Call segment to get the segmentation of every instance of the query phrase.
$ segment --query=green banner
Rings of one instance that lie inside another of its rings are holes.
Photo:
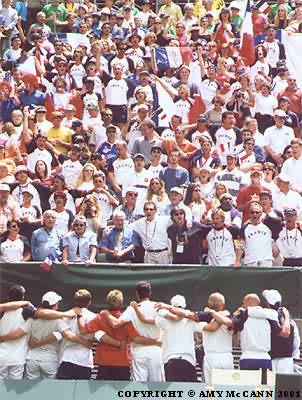
[[[278,289],[283,297],[283,305],[287,307],[294,318],[302,318],[302,268],[243,268],[236,270],[230,267],[180,266],[162,266],[115,264],[96,264],[92,267],[86,267],[82,265],[73,265],[66,267],[62,265],[54,265],[51,272],[42,271],[38,263],[22,263],[18,264],[0,264],[0,296],[3,302],[6,297],[8,288],[13,284],[22,284],[27,290],[27,298],[38,305],[44,292],[54,290],[63,296],[62,308],[72,306],[73,293],[80,288],[85,288],[91,291],[93,296],[93,306],[95,310],[105,307],[105,301],[106,295],[110,289],[117,288],[123,291],[125,298],[125,305],[135,298],[135,286],[137,281],[148,280],[152,285],[152,300],[168,302],[176,294],[181,294],[186,297],[188,308],[195,310],[201,309],[206,305],[209,294],[218,291],[225,295],[227,308],[231,311],[235,310],[241,303],[243,296],[248,293],[256,293],[260,296],[264,289]]]

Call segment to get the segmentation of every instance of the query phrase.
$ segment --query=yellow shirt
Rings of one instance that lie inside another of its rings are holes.
[[[58,128],[52,128],[48,130],[47,134],[47,138],[50,139],[58,139],[66,143],[71,143],[72,131],[69,129],[65,127],[62,127]],[[60,145],[55,145],[56,150],[64,154],[68,154],[68,149],[67,149]]]
[[[171,17],[174,17],[175,21],[174,21],[175,23],[179,21],[183,16],[180,6],[177,5],[172,2],[170,6],[163,5],[160,9],[158,13],[158,15],[162,14],[163,13],[167,14]]]

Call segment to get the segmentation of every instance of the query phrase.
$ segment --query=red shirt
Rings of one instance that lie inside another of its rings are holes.
[[[289,98],[289,110],[295,113],[299,113],[298,114],[302,112],[302,93],[300,89],[298,89],[295,91],[288,90],[288,88],[287,87],[284,91],[278,94],[278,99],[279,99],[284,96]]]
[[[253,29],[254,35],[262,34],[264,33],[267,20],[266,17],[261,14],[257,14],[259,15],[252,16]]]
[[[249,185],[239,190],[239,192],[237,198],[237,207],[242,209],[243,206],[243,221],[244,223],[248,220],[249,216],[249,203],[252,197],[252,195],[260,195],[261,191],[265,190],[269,190],[262,187],[256,187]]]
[[[119,328],[112,328],[109,324],[108,317],[101,311],[96,317],[85,325],[86,331],[92,333],[101,330],[105,332],[114,339],[121,341],[125,341],[130,342],[132,338],[139,336],[139,335],[131,322],[129,322]],[[129,366],[131,359],[131,353],[128,345],[125,349],[122,349],[100,342],[97,346],[94,360],[95,364],[115,366]],[[117,318],[121,315],[121,311],[109,310],[110,313]]]

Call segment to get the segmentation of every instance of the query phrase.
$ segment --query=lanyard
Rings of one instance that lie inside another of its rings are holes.
[[[155,235],[157,225],[157,221],[155,222],[153,232],[150,238],[150,240],[147,240],[147,238],[148,224],[146,220],[145,232],[146,240],[147,248],[150,248],[154,237]]]

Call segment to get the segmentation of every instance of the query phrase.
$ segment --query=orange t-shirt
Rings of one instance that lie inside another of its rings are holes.
[[[244,207],[243,212],[243,222],[245,223],[249,218],[249,202],[251,199],[252,195],[260,195],[261,191],[266,190],[270,190],[262,187],[254,187],[249,185],[241,189],[240,190],[238,194],[236,204],[237,202],[237,207]]]
[[[93,333],[99,330],[106,332],[111,338],[121,341],[125,341],[130,342],[132,338],[139,336],[138,332],[136,330],[131,322],[126,323],[126,324],[119,328],[112,328],[109,324],[108,318],[105,313],[100,312],[96,317],[85,325],[87,332]],[[125,349],[121,349],[102,342],[96,346],[96,352],[94,360],[95,364],[103,365],[116,366],[129,366],[131,359],[131,355],[130,350],[128,345]],[[117,318],[121,315],[121,311],[108,310],[112,315]]]
[[[178,145],[179,147],[183,152],[188,154],[189,158],[187,159],[180,157],[179,161],[179,165],[184,168],[188,170],[190,167],[190,160],[194,155],[197,149],[191,142],[185,139],[182,143],[182,144]],[[173,140],[167,139],[169,140],[163,140],[163,145],[166,152],[169,155],[170,152],[175,149],[175,141]]]

